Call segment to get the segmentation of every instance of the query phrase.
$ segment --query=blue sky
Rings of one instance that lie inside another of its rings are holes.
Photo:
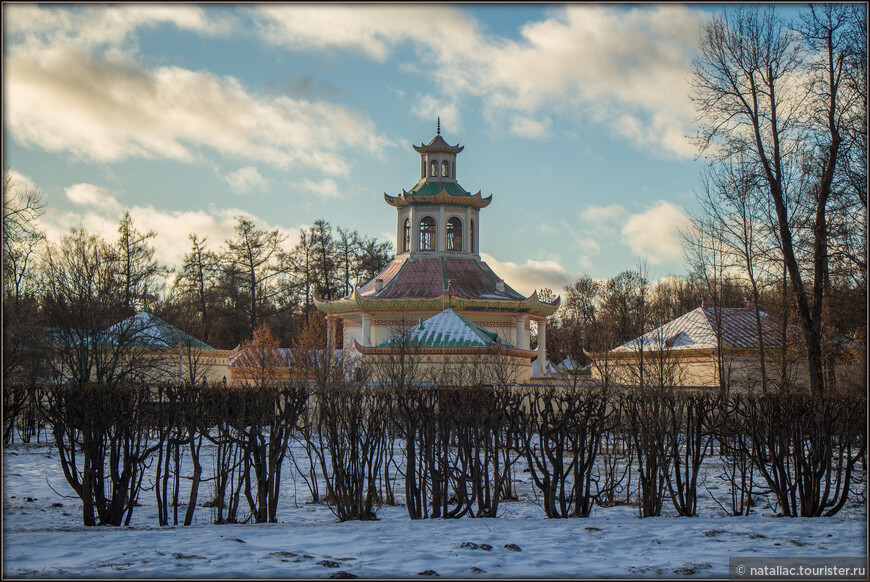
[[[51,239],[79,223],[112,238],[122,211],[129,209],[139,229],[156,229],[159,258],[177,265],[189,247],[188,233],[207,235],[215,250],[231,235],[235,215],[245,215],[287,232],[291,248],[301,228],[322,217],[332,224],[394,241],[395,211],[382,200],[416,184],[419,162],[411,144],[429,143],[439,115],[444,139],[466,146],[457,161],[457,179],[466,190],[494,196],[480,218],[481,253],[497,273],[523,292],[547,286],[557,291],[583,273],[606,279],[646,259],[652,278],[685,273],[678,232],[692,208],[701,165],[689,138],[694,133],[688,79],[700,27],[715,5],[471,5],[42,5],[4,4],[3,162],[19,183],[42,189],[48,208],[41,225]]]

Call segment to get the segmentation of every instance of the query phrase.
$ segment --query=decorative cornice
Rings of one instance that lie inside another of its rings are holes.
[[[398,196],[391,196],[385,193],[384,194],[385,201],[392,206],[397,208],[412,205],[419,205],[423,204],[469,206],[477,208],[485,208],[491,203],[492,195],[483,198],[480,191],[474,195],[468,196],[458,196],[449,194],[446,189],[442,189],[437,195],[417,195],[408,192],[403,189],[403,193]]]
[[[561,299],[557,298],[554,302],[550,303],[540,301],[536,292],[524,299],[498,299],[464,298],[445,294],[429,298],[393,298],[387,299],[361,296],[355,288],[353,293],[343,298],[329,301],[321,299],[315,292],[313,297],[316,308],[322,312],[329,314],[348,313],[362,311],[393,312],[441,311],[446,304],[458,311],[479,311],[505,313],[525,313],[544,317],[552,315],[558,310]]]
[[[537,355],[537,350],[525,350],[517,348],[509,348],[504,346],[480,347],[416,347],[412,346],[406,347],[383,347],[363,346],[354,338],[354,348],[363,355],[396,355],[404,353],[405,356],[432,355],[499,355],[527,359],[534,359]]]

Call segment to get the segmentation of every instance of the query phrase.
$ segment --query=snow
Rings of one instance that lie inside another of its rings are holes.
[[[158,527],[153,492],[143,491],[129,527],[82,527],[80,505],[64,479],[54,448],[44,444],[10,444],[3,450],[3,577],[123,577],[324,578],[343,572],[362,577],[417,578],[432,570],[442,577],[468,578],[575,577],[674,577],[727,578],[729,556],[866,556],[866,507],[855,501],[831,518],[780,518],[760,499],[755,515],[727,518],[701,486],[699,518],[676,518],[671,507],[663,517],[639,519],[634,506],[596,507],[588,519],[546,520],[521,461],[517,467],[519,501],[501,502],[498,519],[410,520],[403,506],[381,506],[378,521],[338,523],[326,505],[308,503],[310,493],[288,459],[284,471],[278,524],[213,524],[212,508],[198,507],[193,526]],[[716,458],[708,462],[706,488],[727,496],[727,485],[717,479]],[[200,488],[200,502],[209,497],[210,487],[207,483]],[[212,468],[208,452],[203,460],[206,473]]]

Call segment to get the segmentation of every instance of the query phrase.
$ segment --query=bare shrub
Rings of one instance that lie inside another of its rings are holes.
[[[779,510],[784,516],[795,517],[833,516],[844,506],[851,492],[855,467],[866,451],[866,397],[850,397],[790,395],[769,395],[750,399],[745,410],[745,422],[752,439],[752,457],[758,471],[776,497]]]
[[[671,470],[666,473],[667,487],[676,510],[679,516],[697,516],[697,489],[701,465],[712,444],[712,429],[713,415],[716,408],[716,398],[708,393],[695,392],[676,395],[673,400],[674,406],[668,417],[670,424],[670,464]]]
[[[542,495],[544,510],[548,518],[577,517],[588,517],[595,501],[601,495],[611,494],[616,482],[601,479],[601,475],[596,469],[596,462],[601,449],[603,434],[616,426],[616,410],[611,407],[606,390],[563,386],[532,389],[512,412],[516,437],[527,462],[533,482]]]
[[[128,525],[140,491],[146,461],[154,450],[154,446],[148,444],[148,425],[146,413],[149,390],[143,386],[85,384],[81,385],[55,385],[47,387],[44,399],[40,400],[41,411],[51,427],[65,479],[82,501],[84,525]]]
[[[639,498],[639,516],[643,518],[661,515],[662,505],[667,492],[666,484],[672,461],[672,441],[675,437],[670,429],[670,417],[673,413],[674,399],[671,390],[660,388],[648,388],[644,389],[631,389],[621,393],[621,407],[624,414],[632,448],[636,459],[640,491]]]
[[[722,464],[722,476],[729,484],[729,505],[727,509],[715,496],[711,496],[719,506],[733,516],[748,515],[753,505],[752,495],[755,491],[754,466],[752,459],[751,435],[745,422],[748,418],[746,410],[748,399],[740,395],[718,398],[713,416],[712,427],[714,442],[718,447],[719,458]]]
[[[376,519],[376,504],[378,500],[378,481],[384,462],[386,422],[385,406],[388,395],[384,389],[374,386],[338,384],[317,392],[318,405],[316,421],[317,430],[311,433],[311,443],[327,486],[327,503],[340,521]]]

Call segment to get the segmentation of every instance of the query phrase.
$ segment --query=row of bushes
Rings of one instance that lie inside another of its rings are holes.
[[[595,506],[636,503],[640,517],[659,516],[668,501],[680,516],[696,516],[699,488],[709,471],[708,456],[719,456],[716,468],[730,485],[727,496],[712,496],[732,516],[750,513],[753,495],[769,493],[781,515],[810,517],[836,514],[852,495],[863,496],[865,487],[866,401],[863,397],[746,396],[694,391],[545,387],[396,387],[337,383],[321,388],[299,385],[223,386],[77,386],[5,387],[4,392],[24,391],[19,408],[6,408],[5,438],[31,436],[35,424],[44,421],[57,448],[66,479],[83,503],[83,524],[128,524],[141,491],[152,490],[157,500],[159,524],[192,524],[202,482],[210,482],[213,496],[203,504],[213,508],[215,522],[276,522],[282,471],[288,458],[304,476],[314,502],[326,502],[340,520],[375,519],[378,505],[396,502],[395,485],[402,476],[404,502],[410,518],[496,517],[500,502],[515,498],[514,467],[523,458],[548,518],[587,517]],[[202,449],[207,441],[213,453],[212,472],[205,475]],[[289,444],[295,439],[308,459],[295,458]],[[179,498],[182,479],[189,479],[187,503]],[[142,484],[147,467],[153,467],[152,479]]]

